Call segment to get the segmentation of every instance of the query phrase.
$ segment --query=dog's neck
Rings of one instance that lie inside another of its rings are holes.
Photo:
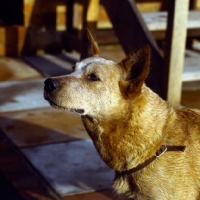
[[[112,114],[109,116],[102,117],[94,116],[96,117],[86,116],[82,117],[83,122],[88,133],[92,139],[97,150],[100,155],[107,165],[113,169],[117,171],[122,171],[127,170],[134,167],[143,162],[147,159],[154,155],[157,150],[161,145],[161,141],[164,141],[167,133],[163,133],[163,129],[167,130],[166,123],[169,117],[173,119],[173,108],[171,107],[164,101],[154,93],[147,87],[143,87],[143,92],[134,102],[130,100],[126,107],[119,107],[118,113]],[[168,107],[167,109],[163,109],[163,106]],[[152,138],[152,134],[154,135]]]

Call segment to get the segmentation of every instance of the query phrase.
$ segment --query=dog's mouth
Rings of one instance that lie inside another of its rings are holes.
[[[79,114],[84,114],[85,110],[84,112],[84,109],[76,108],[70,108],[62,106],[59,105],[55,103],[49,95],[47,92],[44,96],[45,100],[47,100],[50,104],[52,107],[59,109],[67,110],[71,112],[75,112]]]

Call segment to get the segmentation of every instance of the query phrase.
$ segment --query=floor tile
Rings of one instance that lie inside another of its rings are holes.
[[[25,147],[29,146],[46,144],[51,143],[55,143],[72,140],[79,139],[88,139],[89,137],[83,125],[80,117],[78,114],[56,109],[49,106],[46,108],[29,110],[14,112],[0,113],[0,122],[1,122],[0,126],[9,138],[19,147]]]
[[[114,176],[114,171],[108,168],[99,156],[91,140],[81,140],[79,141],[74,141],[63,143],[40,146],[29,148],[25,148],[21,149],[21,150],[27,158],[46,180],[55,190],[59,195],[64,196],[75,194],[91,192],[98,190],[106,189],[111,187]]]

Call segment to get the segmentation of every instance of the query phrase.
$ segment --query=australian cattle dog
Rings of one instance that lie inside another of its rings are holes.
[[[148,45],[143,46],[118,63],[104,59],[99,56],[100,52],[90,32],[86,29],[83,35],[82,41],[80,61],[73,66],[73,71],[71,74],[62,76],[49,78],[45,81],[44,92],[44,98],[55,108],[72,111],[80,114],[84,125],[96,148],[99,154],[106,164],[116,172],[113,187],[116,193],[126,199],[145,200],[193,200],[200,199],[200,111],[186,108],[175,108],[161,98],[149,88],[145,84],[144,82],[148,74],[150,61],[150,49]]]

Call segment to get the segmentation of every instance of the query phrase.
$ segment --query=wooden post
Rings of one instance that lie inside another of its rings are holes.
[[[182,81],[182,76],[184,61],[185,46],[186,42],[187,24],[188,16],[189,0],[169,0],[168,3],[169,7],[168,14],[168,22],[167,26],[166,45],[165,55],[164,76],[164,92],[163,96],[173,105],[175,106],[179,106],[181,97]]]

